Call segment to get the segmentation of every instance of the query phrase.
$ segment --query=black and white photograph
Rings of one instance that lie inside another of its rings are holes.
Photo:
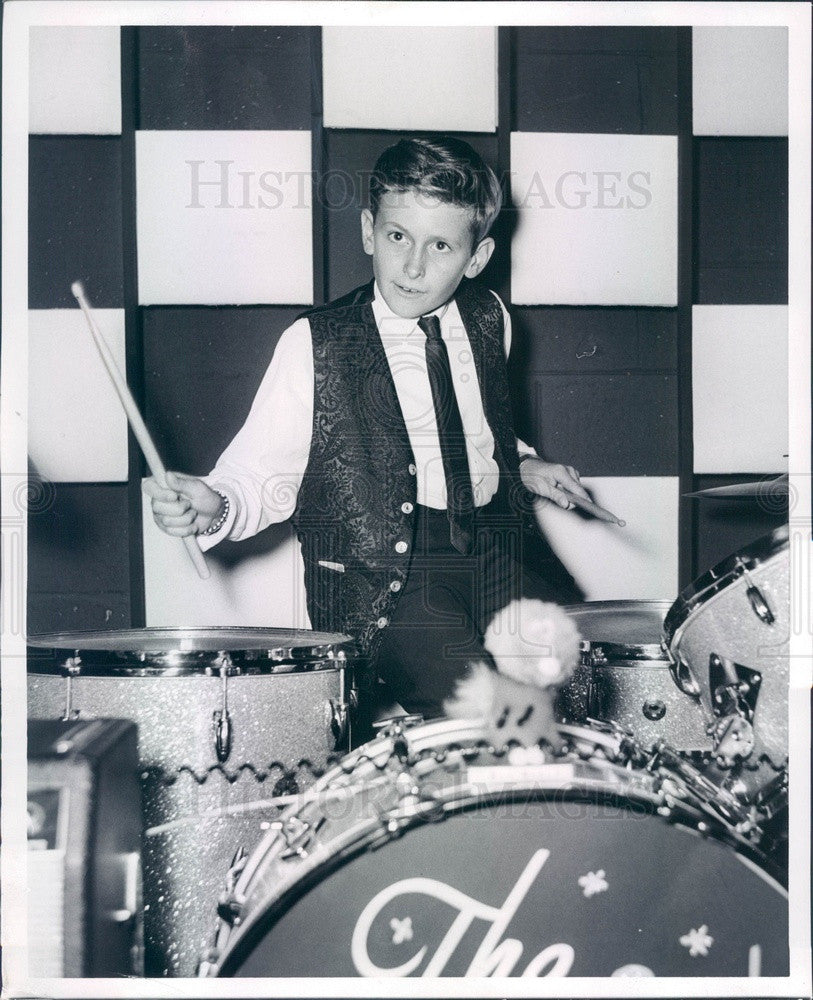
[[[10,0],[3,7],[2,544],[2,997],[810,996],[811,430],[810,361],[810,6],[802,3],[188,3]]]

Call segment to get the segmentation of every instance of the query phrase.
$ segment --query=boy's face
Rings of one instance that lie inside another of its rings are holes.
[[[373,257],[373,270],[379,288],[389,308],[398,315],[407,318],[416,318],[431,312],[452,298],[463,277],[475,277],[485,267],[494,248],[494,241],[488,237],[472,247],[472,211],[466,208],[446,203],[415,189],[404,191],[387,191],[382,195],[375,220],[369,210],[362,211],[362,231],[364,250]]]

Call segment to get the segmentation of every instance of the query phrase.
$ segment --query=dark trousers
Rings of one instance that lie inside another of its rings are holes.
[[[396,701],[410,713],[419,713],[428,719],[442,714],[442,702],[453,694],[456,683],[478,661],[494,665],[482,642],[484,632],[494,614],[519,596],[534,596],[549,600],[556,599],[555,590],[522,565],[522,534],[518,518],[500,514],[497,503],[478,510],[476,540],[472,555],[461,555],[450,544],[448,514],[418,505],[414,549],[409,575],[393,617],[383,633],[377,661],[378,675],[385,684],[379,691],[379,704]]]

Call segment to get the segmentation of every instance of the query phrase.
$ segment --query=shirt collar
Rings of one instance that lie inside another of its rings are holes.
[[[372,307],[375,319],[382,337],[391,340],[405,340],[418,332],[423,337],[425,336],[418,326],[418,319],[402,317],[393,312],[387,304],[375,281]],[[427,315],[435,315],[442,321],[450,306],[450,302],[447,302]]]

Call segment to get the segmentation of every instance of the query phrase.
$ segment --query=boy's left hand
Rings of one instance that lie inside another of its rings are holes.
[[[563,489],[589,500],[589,496],[581,485],[579,474],[572,466],[547,462],[537,457],[530,457],[523,460],[520,467],[520,476],[526,488],[537,495],[551,500],[564,509],[570,509],[574,506],[563,491]]]

